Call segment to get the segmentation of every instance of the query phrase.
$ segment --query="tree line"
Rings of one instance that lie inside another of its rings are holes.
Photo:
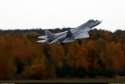
[[[35,42],[39,39],[37,37],[41,35],[45,35],[44,30],[45,29],[31,29],[29,30],[0,30],[0,79],[2,80],[15,79],[47,79],[68,78],[83,78],[90,77],[88,78],[103,77],[115,77],[116,75],[125,76],[125,31],[121,30],[118,30],[114,32],[109,32],[111,31],[92,29],[94,30],[89,31],[90,37],[82,40],[82,45],[79,45],[79,44],[76,39],[74,42],[65,44],[66,45],[54,44],[50,44],[52,45],[40,43]],[[52,32],[55,33],[65,31],[70,28],[65,28],[61,29],[58,28],[54,29],[48,29]]]

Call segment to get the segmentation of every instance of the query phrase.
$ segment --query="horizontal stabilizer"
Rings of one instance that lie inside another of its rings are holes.
[[[44,43],[47,41],[45,40],[39,40],[36,42]]]
[[[37,38],[42,39],[46,39],[46,36],[40,36]]]
[[[48,40],[53,40],[55,37],[53,33],[47,30],[45,30],[45,33]]]

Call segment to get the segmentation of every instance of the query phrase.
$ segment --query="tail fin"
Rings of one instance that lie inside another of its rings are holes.
[[[55,37],[53,33],[47,30],[45,30],[45,35],[46,33],[47,40],[53,40]]]
[[[63,42],[64,43],[68,42],[72,42],[74,40],[74,36],[70,30],[70,28],[67,32],[65,39]]]

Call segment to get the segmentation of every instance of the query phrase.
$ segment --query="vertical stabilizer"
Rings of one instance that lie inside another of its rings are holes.
[[[47,30],[45,30],[45,33],[48,41],[49,41],[53,40],[55,36],[54,35],[53,33]]]

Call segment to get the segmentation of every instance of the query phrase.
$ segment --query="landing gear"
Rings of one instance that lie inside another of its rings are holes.
[[[82,45],[82,41],[80,39],[76,40],[78,41],[79,45]]]

